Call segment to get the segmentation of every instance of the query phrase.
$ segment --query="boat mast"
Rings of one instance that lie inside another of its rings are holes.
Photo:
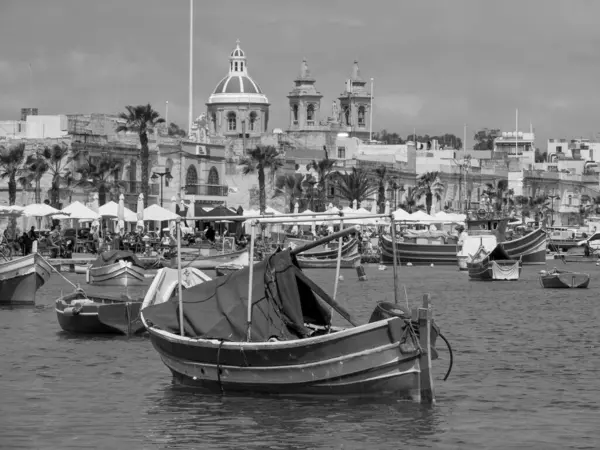
[[[341,261],[343,241],[343,237],[341,234],[338,240],[338,250],[336,268],[336,272],[334,286],[333,299],[336,299],[339,281],[340,273]],[[331,307],[331,315],[329,331],[331,331],[331,327],[333,318],[333,307]],[[343,217],[340,221],[340,231],[343,230]]]
[[[394,289],[394,304],[398,304],[397,267],[397,260],[396,237],[396,233],[394,215],[393,213],[390,214],[391,224],[392,249],[393,255],[393,267]]]
[[[249,267],[249,282],[248,286],[247,323],[247,342],[250,342],[251,338],[252,307],[252,299],[253,279],[254,257],[254,253],[256,234],[256,221],[253,221],[251,226],[251,240],[250,244]]]
[[[188,136],[190,136],[192,132],[193,112],[193,0],[190,0],[190,25],[189,48],[189,76],[188,109]]]
[[[184,336],[184,328],[183,311],[182,288],[182,279],[181,256],[181,218],[179,215],[176,220],[177,234],[177,258],[178,280],[178,294],[179,312],[180,334],[182,336]]]

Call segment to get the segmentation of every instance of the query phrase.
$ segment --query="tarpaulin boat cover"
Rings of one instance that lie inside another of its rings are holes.
[[[140,267],[144,267],[142,263],[137,258],[134,253],[126,251],[118,250],[114,250],[101,253],[96,260],[92,263],[91,267],[100,267],[108,265],[113,264],[120,260],[126,261],[130,261],[136,266]]]
[[[329,325],[331,316],[329,309],[297,275],[301,271],[294,257],[287,251],[272,254],[268,259],[254,265],[252,296],[252,318],[251,341],[265,341],[272,337],[282,340],[298,339],[309,334],[304,324]],[[246,340],[249,267],[225,276],[192,287],[183,291],[183,303],[184,331],[186,336],[242,342]],[[145,321],[153,326],[179,335],[179,309],[177,300],[157,305],[150,306],[143,310]]]
[[[507,260],[512,260],[512,258],[511,258],[503,247],[503,246],[499,244],[489,254],[488,257],[490,261]]]

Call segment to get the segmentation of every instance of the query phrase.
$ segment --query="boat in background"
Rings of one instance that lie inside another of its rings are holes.
[[[307,258],[332,259],[337,259],[338,253],[338,244],[333,242],[326,245],[321,245],[314,248],[307,252],[303,253],[302,257]],[[352,238],[342,244],[342,256],[352,255],[358,251],[358,239]],[[299,247],[299,244],[292,243],[289,248],[293,249]],[[304,245],[312,241],[306,241]]]
[[[464,271],[468,271],[468,263],[472,262],[475,254],[483,247],[488,252],[492,252],[497,245],[497,238],[493,235],[477,235],[473,236],[468,236],[463,240],[462,246],[457,255],[457,259],[459,270]]]
[[[235,264],[244,266],[248,266],[249,258],[249,252],[245,250],[236,251],[228,253],[221,253],[217,250],[211,249],[202,249],[208,251],[191,253],[183,253],[181,263],[183,268],[187,267],[194,268],[201,270],[214,270],[218,266],[225,264]],[[177,262],[175,258],[171,260],[171,267],[176,268]]]
[[[544,229],[539,228],[521,237],[510,240],[506,240],[506,229],[509,219],[508,217],[499,217],[491,213],[480,211],[475,215],[469,213],[466,223],[468,235],[494,235],[498,242],[512,259],[520,259],[523,264],[545,264],[546,258],[546,233]],[[421,239],[416,235],[407,240],[395,242],[397,257],[402,264],[410,263],[414,265],[423,264],[456,264],[458,251],[456,239],[447,238],[448,242],[444,240],[443,236],[425,235]],[[382,262],[386,264],[393,264],[393,246],[391,237],[383,235],[379,238],[382,255]]]
[[[305,269],[337,269],[337,258],[333,259],[329,258],[325,259],[306,257],[298,255],[297,260],[300,268]],[[340,263],[340,268],[354,268],[361,264],[361,255],[358,253],[354,253],[353,255],[342,257]]]
[[[217,276],[225,276],[229,275],[234,272],[235,272],[244,268],[246,266],[242,265],[233,263],[227,263],[216,266],[215,270]]]
[[[25,256],[15,258],[0,262],[0,305],[31,305],[35,304],[36,291],[48,281],[53,273],[53,269],[49,262],[42,256],[36,252]]]
[[[589,286],[590,278],[590,274],[584,273],[559,270],[556,267],[549,271],[544,270],[540,271],[540,283],[543,288],[586,288]]]
[[[521,272],[521,261],[512,259],[501,245],[497,245],[490,253],[482,246],[473,257],[472,261],[468,263],[468,271],[470,279],[485,281],[506,280],[518,280]]]
[[[140,262],[134,253],[127,251],[113,250],[101,253],[88,269],[86,277],[88,283],[95,285],[108,286],[137,286],[145,284],[145,271],[143,263]]]

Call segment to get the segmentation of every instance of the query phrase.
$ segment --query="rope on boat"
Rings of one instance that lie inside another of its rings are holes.
[[[443,379],[443,381],[446,381],[450,374],[453,366],[453,352],[451,346],[449,342],[444,336],[441,332],[438,332],[439,335],[446,344],[448,348],[450,357],[450,362],[449,367],[446,374]]]
[[[221,380],[220,356],[221,349],[224,342],[224,340],[221,340],[219,344],[218,350],[217,353],[217,375],[219,387],[222,395],[224,394],[224,391]]]

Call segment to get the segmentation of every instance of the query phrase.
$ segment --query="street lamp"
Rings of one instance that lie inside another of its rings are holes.
[[[404,193],[406,192],[406,188],[405,190],[404,185],[401,185],[399,191],[400,202],[403,202],[404,200]]]
[[[160,206],[163,207],[163,177],[166,177],[166,180],[169,181],[173,179],[169,169],[166,169],[165,172],[153,172],[151,179],[155,181],[160,177],[161,182],[160,197]]]

